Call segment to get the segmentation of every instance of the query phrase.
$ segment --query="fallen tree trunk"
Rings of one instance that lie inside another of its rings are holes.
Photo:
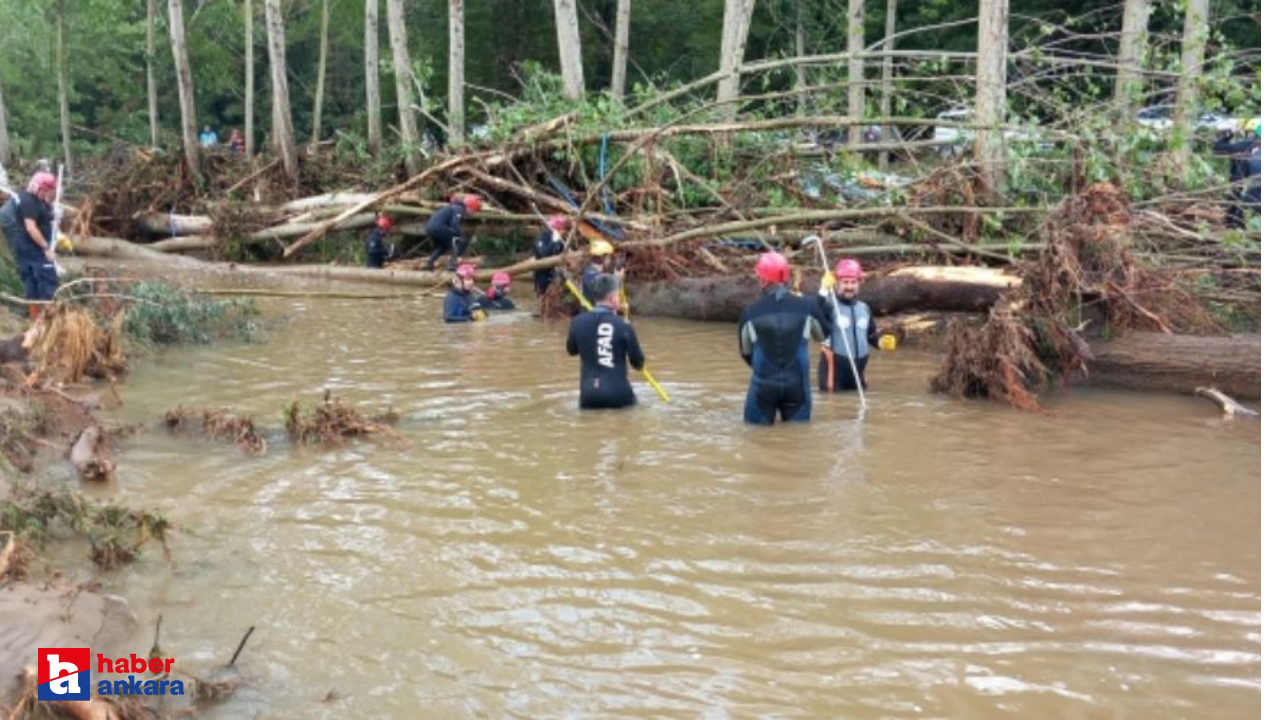
[[[210,232],[214,226],[212,218],[205,216],[181,215],[159,212],[143,212],[134,216],[134,222],[136,226],[150,235],[169,236],[178,236],[197,235]]]
[[[1117,339],[1089,343],[1095,359],[1088,364],[1089,382],[1143,390],[1160,390],[1191,394],[1200,386],[1212,386],[1234,397],[1257,399],[1261,397],[1261,335],[1201,336],[1177,335],[1151,332],[1136,332]]]
[[[884,276],[869,278],[862,285],[859,296],[878,316],[910,310],[960,311],[979,311],[990,307],[1003,292],[1021,284],[1021,279],[998,270],[974,267],[915,267],[904,268]],[[628,282],[627,290],[632,309],[645,314],[703,320],[736,321],[745,307],[760,297],[759,283],[751,276],[680,279],[675,281]],[[806,279],[801,287],[807,292],[815,292],[818,275]]]

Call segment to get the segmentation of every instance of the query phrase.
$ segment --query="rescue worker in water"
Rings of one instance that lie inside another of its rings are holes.
[[[811,413],[808,339],[824,340],[830,332],[827,319],[812,298],[792,294],[786,284],[790,276],[789,264],[784,256],[775,252],[762,254],[755,267],[764,297],[744,309],[738,327],[740,354],[753,371],[744,407],[744,420],[754,424],[773,424],[778,416],[784,421],[808,421]]]
[[[593,294],[598,298],[592,310],[578,314],[570,324],[566,347],[569,356],[580,356],[580,409],[624,408],[635,404],[636,398],[628,377],[627,362],[639,372],[644,369],[645,358],[633,327],[617,314],[620,288],[618,279],[610,274],[600,274],[594,280]]]
[[[866,390],[865,372],[869,357],[869,348],[874,346],[883,351],[893,351],[896,347],[896,336],[878,332],[871,310],[867,304],[856,298],[863,278],[862,268],[856,260],[844,259],[837,263],[833,276],[825,276],[819,293],[830,300],[829,294],[835,292],[835,303],[823,301],[822,306],[827,312],[831,335],[823,342],[818,371],[819,388],[824,391],[847,391],[858,389],[858,380]],[[858,379],[854,377],[853,364],[857,367]]]

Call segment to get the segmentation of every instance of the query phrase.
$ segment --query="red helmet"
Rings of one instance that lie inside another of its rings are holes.
[[[475,269],[473,265],[468,263],[465,263],[458,266],[456,270],[456,273],[459,278],[475,278]]]
[[[852,279],[861,280],[863,277],[863,271],[859,263],[855,260],[847,259],[843,259],[838,262],[834,273],[836,278],[841,279]]]
[[[473,194],[468,194],[463,196],[463,202],[466,208],[469,213],[476,213],[480,211],[483,205],[480,197]]]
[[[784,256],[776,252],[771,251],[762,255],[756,263],[755,272],[759,279],[770,284],[786,282],[790,276],[789,264]]]
[[[387,231],[392,227],[392,221],[387,215],[379,215],[374,223],[380,230]]]
[[[34,174],[31,179],[28,186],[28,192],[35,193],[46,189],[51,190],[56,189],[57,182],[55,177],[50,172],[41,171]]]
[[[496,286],[507,286],[511,284],[510,276],[504,272],[496,272],[492,278],[492,284]]]
[[[554,215],[547,219],[548,226],[552,229],[558,232],[565,232],[569,227],[569,219],[563,215]]]

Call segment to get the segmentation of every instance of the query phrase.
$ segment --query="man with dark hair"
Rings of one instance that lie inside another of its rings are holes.
[[[636,398],[628,377],[627,362],[638,371],[643,370],[645,359],[633,327],[617,314],[620,287],[617,278],[607,273],[596,276],[589,291],[598,298],[593,309],[579,314],[571,322],[566,346],[569,356],[580,356],[580,385],[579,408],[587,409],[625,408],[635,404]]]

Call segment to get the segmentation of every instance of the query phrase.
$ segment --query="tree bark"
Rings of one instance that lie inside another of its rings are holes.
[[[1190,159],[1199,101],[1199,86],[1202,74],[1205,48],[1209,30],[1210,0],[1187,0],[1182,40],[1181,71],[1178,83],[1177,102],[1174,119],[1174,139],[1175,157],[1180,167],[1186,167]]]
[[[987,191],[994,194],[1003,184],[1005,147],[1001,125],[1004,121],[1006,101],[1008,26],[1008,0],[981,0],[979,7],[977,86],[974,115],[976,126],[974,152],[980,175]]]
[[[891,54],[887,54],[882,58],[880,113],[882,117],[890,117],[892,113],[893,58]],[[885,32],[882,49],[887,53],[892,53],[894,48],[896,28],[897,0],[886,0],[886,9]],[[880,151],[878,162],[879,169],[883,172],[888,170],[889,153],[885,151]],[[886,125],[881,128],[881,140],[889,139],[890,128]]]
[[[805,8],[805,0],[796,0],[795,9],[794,53],[796,57],[804,57],[806,53]],[[807,84],[804,64],[796,64],[795,69],[796,78],[797,102],[801,115],[805,113],[808,105],[806,91]]]
[[[994,269],[921,266],[904,268],[885,276],[869,278],[862,285],[858,296],[878,314],[888,314],[906,311],[980,311],[990,307],[1004,292],[1019,285],[1021,279]],[[760,286],[753,276],[745,274],[731,277],[688,278],[673,281],[627,282],[627,289],[632,308],[645,314],[711,321],[736,321],[744,307],[760,298]],[[816,292],[821,271],[811,274],[801,286],[808,293]]]
[[[581,54],[581,43],[577,17],[577,6],[575,0],[554,0],[555,19],[559,51],[560,67],[564,93],[566,97],[572,100],[579,100],[583,97],[585,90]]]
[[[735,102],[739,95],[739,83],[755,0],[725,0],[720,61],[720,71],[727,74],[718,81],[717,103],[722,105],[722,114],[727,119],[732,119],[736,114]]]
[[[313,109],[311,140],[312,146],[317,146],[320,142],[327,64],[328,44],[328,33],[330,14],[330,0],[322,0],[321,9],[320,45],[316,88]]]
[[[176,71],[180,105],[180,118],[184,152],[188,167],[196,183],[201,184],[201,171],[199,149],[196,136],[196,123],[194,101],[194,90],[185,40],[185,28],[182,0],[168,0],[171,47]]]
[[[401,143],[405,151],[406,165],[410,173],[417,173],[420,162],[420,144],[413,100],[415,92],[404,17],[403,0],[387,0],[387,20],[396,78],[397,104],[401,136]]]
[[[146,74],[148,109],[151,145],[152,149],[158,149],[160,144],[159,131],[158,97],[154,70],[156,50],[154,33],[157,11],[157,0],[147,0],[146,57]]]
[[[253,13],[253,0],[244,0],[244,35],[245,73],[244,77],[245,89],[244,111],[245,121],[245,130],[244,137],[246,157],[251,159],[255,153],[255,125],[254,121],[255,99],[255,83],[254,60],[255,51]]]
[[[7,110],[4,102],[2,86],[0,89],[0,174],[3,174],[3,166],[9,164],[11,157],[10,155],[11,151],[10,142],[7,125]]]
[[[617,0],[611,82],[611,95],[620,104],[624,103],[626,94],[626,74],[629,52],[629,31],[631,11],[631,0]]]
[[[854,149],[860,142],[860,124],[865,111],[864,60],[862,56],[865,50],[865,0],[849,0],[847,15],[848,88],[847,103],[847,115],[850,122],[847,141],[850,149]]]
[[[285,33],[279,0],[265,0],[265,21],[268,39],[269,66],[272,85],[272,136],[277,154],[281,159],[287,178],[296,185],[298,178],[298,170],[295,138],[289,93],[285,52]]]
[[[1147,45],[1148,25],[1151,7],[1151,0],[1125,0],[1122,32],[1120,42],[1114,99],[1121,112],[1127,120],[1134,102],[1141,95],[1143,84],[1141,72],[1143,56]]]
[[[67,175],[72,175],[72,163],[69,100],[69,81],[65,57],[64,29],[65,23],[66,5],[65,0],[58,0],[54,8],[55,16],[55,59],[58,89],[58,96],[61,134],[64,156],[64,165]]]
[[[450,143],[456,145],[465,142],[465,112],[464,101],[465,65],[464,4],[463,0],[449,0],[449,53],[448,122]]]
[[[378,17],[380,0],[366,0],[365,11],[365,39],[364,72],[366,97],[367,141],[370,153],[376,157],[381,150],[382,142],[382,128],[379,77],[379,46]]]
[[[1088,364],[1088,382],[1146,390],[1162,390],[1193,394],[1197,387],[1211,385],[1234,397],[1256,399],[1261,396],[1261,337],[1257,335],[1209,336],[1191,336],[1149,332],[1136,332],[1114,340],[1089,343],[1095,359]]]

